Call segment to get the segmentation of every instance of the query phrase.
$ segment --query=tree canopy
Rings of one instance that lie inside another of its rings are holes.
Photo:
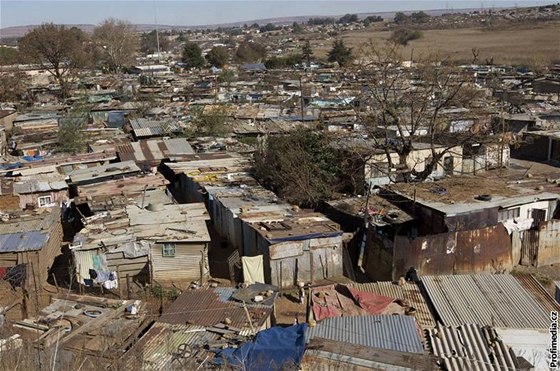
[[[228,123],[227,106],[215,108],[205,113],[202,107],[195,107],[190,110],[190,114],[192,117],[191,126],[186,129],[185,133],[187,137],[208,136],[215,136],[222,137],[231,133],[231,127]]]
[[[182,62],[187,64],[188,68],[200,68],[204,66],[205,60],[202,54],[201,48],[196,43],[187,41],[185,45],[183,50],[182,57]]]
[[[137,50],[139,44],[139,40],[134,28],[131,24],[123,20],[109,18],[101,23],[99,26],[94,29],[93,36],[93,40],[99,49],[100,62],[111,71],[115,72],[134,62]]]
[[[355,22],[359,21],[358,20],[358,16],[355,14],[346,14],[339,19],[338,19],[337,23],[342,24],[347,24]]]
[[[392,32],[392,34],[391,39],[398,44],[406,46],[407,45],[409,41],[415,40],[421,38],[422,34],[421,32],[417,30],[413,30],[406,28],[400,28]]]
[[[328,62],[336,62],[341,65],[345,65],[349,63],[353,59],[352,52],[352,48],[346,47],[342,39],[338,39],[333,42],[332,47],[328,54]]]
[[[157,43],[158,45],[158,36],[155,30],[151,31],[152,32],[142,34],[141,41],[141,51],[148,54],[152,54],[158,51]],[[161,52],[168,51],[170,46],[170,42],[167,36],[159,33],[159,47]]]
[[[89,114],[91,107],[87,107],[87,105],[82,104],[75,107],[71,110],[63,117],[59,119],[58,138],[58,149],[62,152],[70,154],[82,153],[87,151],[87,133],[86,129],[89,118]]]
[[[295,34],[300,34],[304,32],[304,29],[301,24],[297,23],[298,22],[293,22],[292,27],[292,32]]]
[[[402,12],[396,12],[394,18],[394,22],[399,24],[406,23],[409,19],[409,17],[405,14]]]
[[[330,144],[329,139],[323,133],[308,129],[299,129],[287,135],[276,136],[265,143],[255,154],[255,162],[256,176],[260,183],[284,199],[296,204],[308,207],[317,206],[320,200],[330,199],[338,192],[352,192],[350,181],[353,173],[346,165],[339,154]]]
[[[475,130],[454,131],[450,126],[450,122],[444,111],[453,108],[466,108],[476,117],[477,101],[480,97],[480,91],[473,86],[470,78],[457,68],[444,64],[445,59],[436,54],[415,59],[415,66],[403,69],[402,46],[392,42],[381,45],[372,42],[361,50],[364,59],[372,62],[360,69],[360,79],[366,83],[361,101],[368,106],[368,111],[359,113],[358,117],[364,126],[372,147],[386,158],[379,163],[377,170],[387,176],[393,181],[416,182],[426,180],[444,157],[453,153],[454,148],[474,140],[488,142],[495,140],[482,126]],[[431,156],[425,160],[423,169],[419,170],[413,165],[411,155],[420,143],[430,149]],[[396,132],[396,137],[389,136],[391,131]]]
[[[307,66],[310,66],[312,57],[313,57],[313,51],[310,44],[309,40],[306,40],[305,44],[302,47],[302,57],[305,61],[307,64]]]
[[[206,55],[206,59],[210,65],[222,68],[228,62],[229,58],[229,53],[227,48],[222,46],[214,46]]]
[[[87,65],[90,60],[88,57],[87,35],[77,28],[68,28],[62,25],[56,25],[51,23],[47,23],[40,26],[27,33],[19,42],[20,52],[22,57],[32,63],[39,64],[52,75],[53,75],[61,87],[61,93],[63,97],[67,97],[69,90],[69,83],[83,67]]]
[[[2,46],[1,48],[0,46],[0,65],[9,65],[19,63],[20,59],[20,54],[17,48],[7,47]]]
[[[244,41],[239,46],[236,51],[235,56],[235,60],[239,62],[243,62],[247,63],[256,62],[263,60],[266,56],[266,50],[263,45],[256,42]]]

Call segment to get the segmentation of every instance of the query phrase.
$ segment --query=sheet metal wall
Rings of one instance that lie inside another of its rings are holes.
[[[469,231],[444,233],[431,236],[420,237],[413,239],[402,236],[395,236],[392,279],[395,280],[404,275],[410,267],[415,267],[422,275],[438,275],[485,272],[509,271],[512,267],[511,240],[505,229],[502,225]]]
[[[265,279],[270,278],[270,283],[282,287],[289,287],[295,285],[299,282],[309,282],[313,283],[328,278],[343,276],[342,240],[342,236],[337,237],[323,238],[299,241],[287,242],[271,245],[266,250],[264,254],[265,258],[265,270],[269,268],[269,272],[265,272]]]
[[[200,243],[186,244],[176,243],[175,257],[163,257],[162,250],[164,245],[160,244],[155,244],[150,250],[150,254],[152,274],[153,279],[159,283],[167,283],[173,281],[188,281],[199,280],[201,277],[201,266],[203,254],[205,263],[204,278],[206,279],[208,275],[207,264],[208,266],[207,248],[206,244]]]
[[[524,232],[522,243],[522,262],[526,265],[532,265],[538,267],[559,263],[560,263],[560,220],[552,220],[545,223],[541,223],[537,230],[530,230]]]

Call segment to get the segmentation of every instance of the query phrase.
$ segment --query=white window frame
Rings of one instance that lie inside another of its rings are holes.
[[[168,258],[174,258],[176,255],[176,243],[163,243],[162,248],[162,256]]]
[[[47,207],[53,204],[53,198],[51,195],[47,195],[45,196],[40,196],[37,198],[38,206],[41,207]],[[45,200],[48,200],[48,202],[45,202]]]

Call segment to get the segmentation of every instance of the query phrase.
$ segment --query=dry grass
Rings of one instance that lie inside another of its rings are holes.
[[[437,52],[442,55],[448,55],[453,61],[467,63],[472,60],[472,48],[478,48],[480,52],[478,58],[480,63],[493,57],[495,63],[514,64],[530,64],[538,62],[549,63],[560,59],[560,22],[543,22],[539,24],[512,26],[506,29],[488,30],[477,28],[473,28],[438,30],[425,30],[421,39],[413,41],[404,49],[405,57],[409,58],[412,52],[416,55]],[[357,50],[359,46],[370,40],[381,41],[387,40],[391,35],[391,31],[383,31],[372,29],[345,33],[340,35],[342,39]],[[332,45],[332,38],[328,39],[315,33],[310,40],[316,56],[324,57]]]

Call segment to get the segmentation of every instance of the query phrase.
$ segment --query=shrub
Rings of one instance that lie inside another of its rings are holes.
[[[401,45],[407,45],[409,41],[418,39],[422,37],[422,36],[421,32],[417,30],[413,30],[405,28],[401,28],[394,31],[392,35],[391,39]]]

